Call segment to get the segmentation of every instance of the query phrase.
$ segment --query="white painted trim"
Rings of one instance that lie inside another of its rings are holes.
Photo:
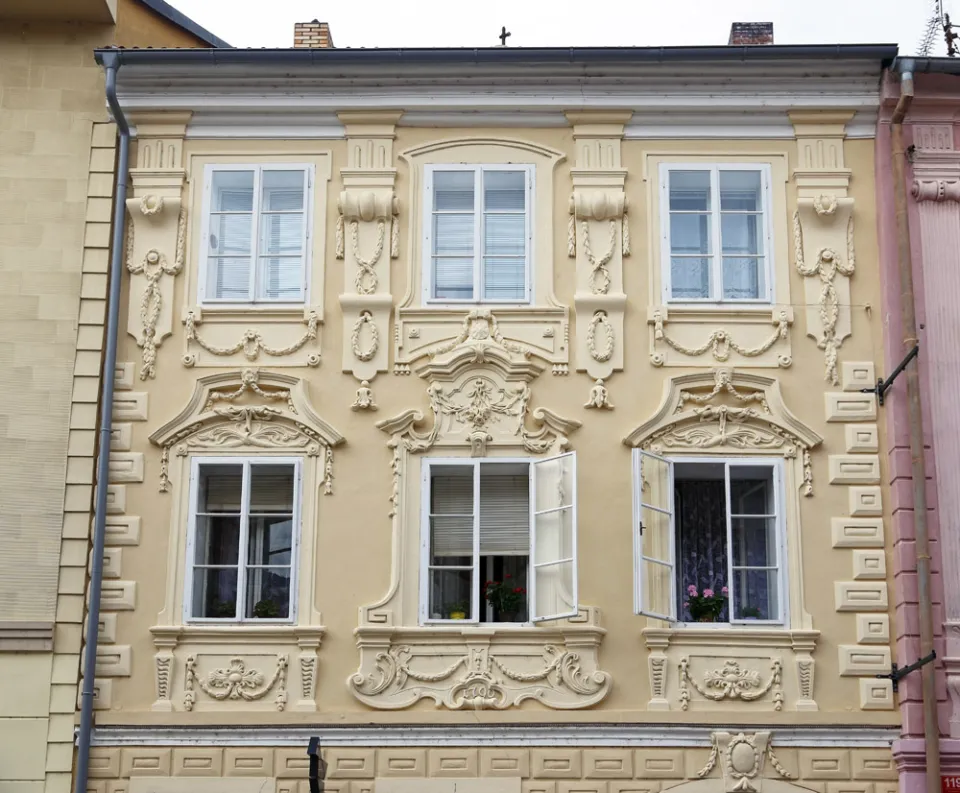
[[[472,725],[442,724],[426,726],[405,724],[376,726],[242,727],[98,726],[93,729],[92,746],[305,746],[311,736],[318,736],[323,747],[402,746],[537,747],[575,746],[668,747],[710,747],[713,730],[742,731],[772,730],[776,747],[890,748],[901,732],[897,726],[799,726],[777,723],[738,724],[721,722],[714,725],[685,726],[673,723],[621,724],[509,724]]]

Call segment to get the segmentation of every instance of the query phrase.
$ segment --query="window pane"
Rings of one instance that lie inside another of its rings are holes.
[[[771,466],[749,465],[731,465],[730,472],[731,513],[735,515],[773,515],[775,511],[773,477],[774,470]]]
[[[295,466],[287,464],[256,464],[251,466],[250,499],[250,513],[292,514],[294,503]]]
[[[250,170],[244,171],[216,171],[212,173],[211,186],[212,192],[211,211],[252,211],[253,201],[254,171]]]
[[[668,566],[646,559],[641,559],[642,600],[644,611],[668,617],[675,613],[671,600],[673,596],[672,568]]]
[[[474,211],[474,171],[433,171],[433,177],[434,211]]]
[[[432,563],[446,565],[472,565],[474,521],[473,467],[444,466],[431,469],[430,512],[430,534]]]
[[[250,279],[251,257],[225,257],[223,258],[209,258],[207,265],[207,297],[222,299],[245,300],[250,298]]]
[[[245,617],[263,619],[283,619],[289,617],[291,571],[289,567],[272,567],[270,568],[248,568],[247,575]]]
[[[433,297],[440,299],[448,299],[469,300],[473,298],[473,281],[474,259],[442,258],[434,258],[434,288]]]
[[[732,518],[731,522],[733,546],[731,550],[734,567],[772,567],[777,566],[776,518]]]
[[[210,231],[208,239],[208,254],[212,256],[237,255],[250,254],[252,214],[231,214],[229,215],[212,215],[210,219]]]
[[[762,207],[761,186],[761,173],[755,170],[747,171],[739,171],[721,170],[719,174],[721,211],[761,211]]]
[[[448,565],[458,565],[464,563],[453,559],[462,557],[467,558],[466,564],[472,564],[474,520],[472,515],[461,516],[443,515],[430,517],[431,558],[433,564]]]
[[[475,226],[473,213],[467,214],[445,214],[433,216],[433,254],[440,256],[472,256],[474,251]]]
[[[274,516],[266,517],[251,516],[249,520],[248,564],[259,565],[290,565],[292,557],[292,532],[293,522],[291,518]]]
[[[291,213],[289,214],[271,214],[263,215],[260,220],[260,255],[284,255],[301,254],[303,250],[304,234],[303,217],[302,213]]]
[[[711,207],[710,176],[710,171],[684,170],[670,170],[669,175],[669,207],[671,211],[710,211]]]
[[[428,617],[432,619],[471,618],[471,600],[473,575],[472,570],[430,570]]]
[[[198,477],[199,494],[197,505],[197,513],[234,513],[239,514],[241,510],[243,469],[241,465],[229,464],[205,464],[200,466]]]
[[[777,573],[773,571],[747,570],[734,569],[734,619],[750,619],[777,620],[781,618],[779,607]]]
[[[535,568],[535,595],[536,601],[534,613],[539,616],[549,616],[569,613],[575,606],[573,601],[574,585],[574,568],[572,560],[544,567]]]
[[[300,170],[283,171],[270,169],[262,171],[262,200],[261,207],[262,211],[295,211],[304,209],[304,172]]]
[[[711,253],[710,228],[710,216],[706,214],[679,214],[671,213],[670,218],[670,238],[671,252],[675,254],[707,254]]]
[[[536,490],[536,498],[535,511],[539,512],[545,510],[571,506],[574,493],[575,484],[573,480],[575,460],[572,456],[562,456],[552,459],[538,461],[534,466],[534,471]]]
[[[729,214],[723,213],[721,217],[721,228],[722,250],[724,254],[745,255],[757,255],[763,253],[762,215],[753,214]]]
[[[522,474],[486,473],[505,467],[501,465],[482,465],[480,481],[480,512],[479,517],[480,555],[518,555],[526,557],[529,552],[529,476],[526,465]]]
[[[238,572],[236,568],[218,569],[198,568],[194,570],[192,601],[192,616],[199,618],[222,618],[237,619],[236,606]]]
[[[285,257],[260,257],[260,286],[258,294],[259,298],[270,300],[299,300],[303,295],[302,286],[303,259],[299,256]]]
[[[520,258],[494,259],[488,258],[484,260],[483,285],[483,297],[487,300],[526,300],[525,267],[525,260]]]
[[[525,173],[521,171],[488,171],[483,174],[484,190],[484,211],[504,211],[523,212],[525,208]]]
[[[484,256],[523,256],[526,251],[526,238],[525,215],[485,215],[484,220],[483,238],[484,242]]]
[[[758,299],[765,294],[765,285],[763,281],[763,257],[728,257],[724,256],[722,264],[723,272],[723,298],[728,299]]]
[[[706,299],[710,297],[710,259],[703,257],[671,257],[671,296],[675,299]]]
[[[240,518],[231,516],[196,516],[196,529],[194,563],[198,565],[237,565],[239,555]]]

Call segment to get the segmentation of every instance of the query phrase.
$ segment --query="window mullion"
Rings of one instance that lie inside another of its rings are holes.
[[[247,618],[244,607],[246,590],[246,564],[248,547],[249,525],[249,510],[251,467],[250,460],[243,462],[242,486],[241,493],[241,518],[238,557],[238,569],[236,603],[236,618],[243,620]]]
[[[719,166],[714,165],[711,169],[711,214],[713,215],[712,234],[713,247],[712,266],[713,281],[711,291],[713,300],[722,301],[724,296],[722,282],[722,240],[720,227],[721,223]]]
[[[476,166],[474,179],[475,201],[474,246],[475,250],[474,265],[474,301],[483,302],[484,296],[482,291],[483,281],[484,252],[483,247],[484,205],[484,181],[483,177],[484,171],[483,166]]]
[[[473,566],[471,578],[471,606],[472,618],[474,622],[479,622],[479,584],[478,580],[480,557],[480,464],[474,461],[473,466]]]
[[[254,175],[254,193],[253,197],[251,231],[251,252],[252,258],[250,272],[249,300],[256,303],[258,296],[258,287],[260,279],[259,234],[261,216],[261,200],[262,168],[258,166],[253,169]]]
[[[730,462],[725,460],[724,465],[725,495],[727,534],[728,602],[728,621],[732,623],[735,621],[735,586],[733,568],[732,521],[732,512],[730,478]]]

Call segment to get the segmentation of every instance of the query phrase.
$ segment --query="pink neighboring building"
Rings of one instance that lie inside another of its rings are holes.
[[[925,443],[936,660],[936,682],[942,775],[960,775],[960,60],[941,58],[900,59],[897,71],[914,71],[914,96],[902,125],[906,150],[907,206],[920,354],[919,358]],[[885,407],[895,549],[895,593],[897,612],[897,661],[902,667],[920,658],[918,597],[914,544],[913,503],[905,383],[902,375],[887,393]],[[890,372],[907,354],[900,318],[900,280],[898,272],[897,231],[891,151],[891,119],[902,85],[896,70],[884,75],[877,141],[877,179],[881,269],[884,299],[886,372]],[[912,673],[900,682],[902,737],[894,746],[902,793],[923,791],[928,760],[924,737],[920,673]]]

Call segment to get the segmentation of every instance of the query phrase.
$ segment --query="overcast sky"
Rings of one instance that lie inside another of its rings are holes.
[[[701,45],[726,44],[731,21],[774,21],[776,43],[898,43],[905,54],[915,54],[934,0],[576,0],[481,0],[477,3],[454,0],[245,0],[168,0],[171,4],[232,45],[242,47],[291,47],[294,22],[316,19],[330,23],[336,47],[388,47],[493,46],[499,44],[498,35],[503,24],[512,34],[507,43],[514,46]],[[945,10],[960,20],[960,0],[944,0]],[[938,35],[932,55],[945,54],[942,35]]]

